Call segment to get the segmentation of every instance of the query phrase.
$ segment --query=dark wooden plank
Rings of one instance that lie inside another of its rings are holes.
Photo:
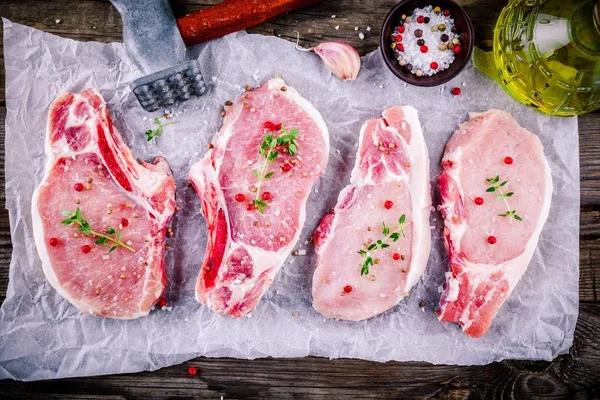
[[[581,197],[580,289],[581,313],[576,332],[575,344],[569,355],[558,358],[551,363],[510,361],[475,367],[433,366],[421,363],[392,363],[380,364],[357,360],[328,360],[319,358],[244,360],[200,358],[190,362],[151,373],[145,373],[30,383],[0,381],[0,391],[4,398],[169,398],[282,398],[403,398],[417,396],[424,398],[485,398],[492,397],[515,398],[600,398],[600,346],[597,341],[600,331],[600,300],[597,285],[600,280],[600,188],[600,113],[580,117]],[[344,40],[354,45],[362,55],[377,48],[380,23],[396,0],[361,1],[340,0],[326,2],[282,16],[249,31],[295,40],[295,29],[301,33],[301,44],[309,46],[324,40]],[[122,29],[119,15],[107,1],[27,0],[3,0],[0,4],[0,14],[14,21],[77,40],[120,41]],[[485,1],[463,1],[474,22],[478,46],[489,49],[495,20],[504,2]],[[2,206],[0,210],[0,302],[5,297],[11,248],[7,213]],[[218,2],[218,0],[171,1],[175,14],[181,15]],[[4,188],[4,108],[0,108],[0,185]],[[4,105],[4,69],[0,67],[0,105]],[[198,366],[199,374],[193,377],[187,374],[187,367]],[[364,40],[359,39],[356,26],[366,35]],[[0,203],[5,204],[4,190],[0,190]]]
[[[109,398],[138,398],[153,399],[178,398],[197,398],[218,399],[221,395],[226,399],[249,398],[287,399],[386,398],[442,398],[446,399],[489,398],[598,398],[600,394],[600,341],[600,304],[583,304],[580,309],[581,315],[576,330],[576,342],[568,355],[561,356],[550,362],[507,361],[481,366],[464,367],[454,366],[434,366],[424,363],[406,363],[390,362],[383,364],[351,359],[330,360],[312,357],[289,359],[262,359],[251,361],[245,360],[201,358],[151,373],[117,375],[98,378],[84,378],[37,382],[31,384],[0,381],[0,391],[9,397],[26,399],[45,398],[78,399],[88,397],[92,394]],[[197,367],[198,375],[190,376],[187,371],[190,366]]]
[[[340,0],[338,1],[327,1],[280,16],[262,25],[249,29],[249,32],[270,35],[277,35],[283,38],[296,41],[295,30],[300,33],[303,45],[310,46],[326,40],[343,40],[355,46],[362,55],[378,47],[380,26],[391,7],[396,4],[396,0],[361,1],[351,0]],[[3,0],[0,4],[0,15],[13,21],[66,37],[84,41],[90,40],[109,42],[122,40],[122,29],[120,16],[108,1],[28,0]],[[502,7],[501,2],[486,1],[487,8],[473,3],[465,6],[473,20],[477,35],[476,45],[486,49],[491,48],[491,37],[497,15]],[[219,2],[219,0],[170,1],[175,14],[181,16]],[[0,72],[0,104],[4,103],[4,73],[3,68]],[[358,36],[359,32],[366,34],[363,41]],[[355,32],[355,26],[361,29]],[[367,27],[371,27],[371,31],[366,31]]]

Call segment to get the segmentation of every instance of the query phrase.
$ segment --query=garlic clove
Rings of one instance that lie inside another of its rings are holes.
[[[360,57],[358,53],[353,47],[346,43],[337,41],[332,42],[324,42],[311,49],[313,51],[321,58],[325,65],[330,71],[343,80],[356,80],[361,64]]]

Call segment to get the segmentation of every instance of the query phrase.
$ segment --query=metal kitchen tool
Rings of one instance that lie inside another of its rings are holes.
[[[129,84],[131,88],[143,108],[149,112],[187,100],[192,96],[200,96],[207,91],[205,82],[200,71],[200,66],[197,60],[186,60],[186,47],[178,29],[176,19],[171,10],[168,0],[110,0],[122,16],[124,44],[129,55],[138,67],[145,75]]]
[[[176,20],[170,8],[168,0],[111,0],[123,19],[123,34],[125,46],[129,55],[146,76],[133,81],[130,86],[144,109],[150,112],[188,99],[192,96],[200,96],[206,92],[207,88],[201,73],[199,63],[195,60],[186,60],[186,45],[191,45],[212,39],[259,24],[278,15],[309,5],[317,3],[322,0],[227,0]]]

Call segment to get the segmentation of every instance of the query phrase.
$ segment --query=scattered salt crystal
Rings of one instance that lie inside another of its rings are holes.
[[[339,27],[341,26],[337,25],[335,26],[335,30],[339,30]]]
[[[255,81],[258,81],[260,76],[260,72],[258,68],[254,71],[254,72],[252,76]]]
[[[307,253],[305,249],[300,249],[302,250],[298,250],[298,255],[301,256],[305,256],[306,254]]]
[[[215,76],[214,76],[211,78],[213,82],[217,81],[217,77]]]
[[[62,21],[60,19],[56,19],[55,22],[57,24],[58,24]]]
[[[361,31],[358,35],[361,40],[364,40],[365,36]]]
[[[336,18],[336,15],[332,15],[331,18]]]
[[[109,255],[103,255],[102,258],[103,260],[107,260],[111,258],[110,257]]]
[[[385,87],[381,84],[377,87],[381,88]]]
[[[369,26],[365,29],[368,31],[371,31],[372,28]]]
[[[355,26],[354,30],[357,31],[359,30],[359,27],[357,26]]]

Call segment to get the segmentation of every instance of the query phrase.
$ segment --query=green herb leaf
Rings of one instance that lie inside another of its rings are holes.
[[[498,199],[502,199],[506,205],[508,210],[507,212],[502,214],[498,214],[498,216],[505,217],[514,217],[514,219],[518,221],[522,221],[521,217],[516,214],[516,210],[512,210],[507,200],[505,199],[511,198],[514,194],[514,192],[510,192],[504,193],[501,188],[505,186],[509,181],[505,180],[500,183],[487,189],[486,192],[492,192],[499,191]],[[487,179],[485,180],[490,183],[495,184],[500,181],[500,177],[498,174],[495,178]]]
[[[297,150],[297,146],[294,144],[289,144],[288,147],[288,151],[291,156],[293,156],[295,155]]]
[[[265,179],[269,179],[274,175],[274,171],[267,173],[264,178]]]
[[[389,239],[395,242],[402,236],[405,237],[404,227],[407,225],[406,219],[406,215],[402,214],[398,221],[400,224],[396,227],[391,227],[384,222],[382,222],[382,231],[383,237],[382,239],[378,239],[367,247],[367,251],[361,249],[357,253],[362,256],[363,260],[361,264],[361,276],[369,273],[369,266],[374,264],[373,258],[368,254],[378,249],[385,249],[390,247],[390,243],[385,240]]]
[[[147,135],[147,141],[150,141],[155,137],[161,136],[164,127],[177,123],[177,121],[173,121],[163,124],[161,122],[159,118],[158,117],[154,119],[154,123],[158,126],[154,129],[150,129],[146,130],[145,134]]]
[[[135,250],[121,241],[121,232],[117,232],[114,228],[110,227],[108,229],[106,235],[92,230],[92,229],[88,221],[84,219],[79,207],[73,212],[68,211],[66,212],[62,212],[63,215],[70,214],[70,218],[62,220],[61,223],[65,225],[69,225],[78,224],[78,231],[82,232],[85,235],[91,235],[95,239],[94,244],[107,246],[109,240],[113,245],[110,251],[114,251],[118,247],[122,247],[132,252],[135,252]],[[107,235],[114,235],[116,233],[115,237]]]
[[[264,208],[267,207],[267,202],[266,204],[263,200],[257,199],[256,198],[253,202],[254,205],[258,210],[261,215],[264,211]]]

